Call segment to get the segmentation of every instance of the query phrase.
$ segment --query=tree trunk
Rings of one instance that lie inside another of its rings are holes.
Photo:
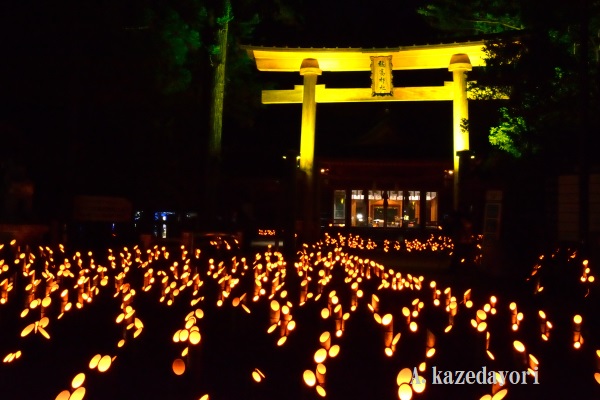
[[[221,147],[222,125],[223,110],[225,87],[226,60],[228,40],[228,27],[231,7],[229,0],[224,0],[224,14],[222,22],[218,28],[217,37],[219,52],[214,63],[214,72],[212,93],[211,97],[210,126],[208,146],[208,152],[206,160],[205,176],[204,205],[204,213],[207,219],[212,219],[221,213],[217,209],[218,200],[220,193],[221,157]]]

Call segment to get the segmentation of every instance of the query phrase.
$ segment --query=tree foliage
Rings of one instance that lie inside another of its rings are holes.
[[[155,41],[155,47],[158,52],[154,66],[156,70],[155,81],[158,89],[165,93],[174,93],[184,91],[192,82],[192,73],[189,66],[190,53],[197,51],[201,46],[200,29],[206,17],[206,12],[204,8],[198,7],[192,15],[186,18],[174,8],[169,7],[160,11],[148,8],[144,10],[145,24],[150,30],[151,40]]]
[[[421,14],[447,38],[477,37],[486,39],[487,65],[477,77],[477,84],[472,86],[473,91],[485,86],[500,87],[510,87],[510,100],[498,108],[498,124],[490,129],[489,140],[492,145],[516,157],[541,157],[559,162],[555,164],[572,164],[578,153],[577,139],[582,129],[592,130],[599,125],[597,115],[586,116],[583,109],[594,109],[598,104],[598,34],[600,30],[600,2],[596,0],[581,0],[575,3],[560,3],[550,7],[546,4],[524,0],[466,1],[435,0],[419,10]]]
[[[488,1],[478,0],[459,2],[448,0],[441,0],[428,4],[418,10],[419,14],[426,18],[431,25],[443,31],[469,35],[476,34],[502,33],[508,30],[524,30],[521,18],[521,11],[516,1],[509,0],[505,1],[500,0]]]
[[[1,67],[2,85],[0,130],[9,140],[0,153],[23,164],[36,182],[36,195],[57,200],[75,193],[117,194],[146,199],[185,193],[187,199],[198,185],[194,177],[203,156],[209,123],[208,119],[213,67],[220,52],[215,33],[223,17],[222,0],[174,0],[167,2],[152,0],[116,1],[66,0],[62,2],[7,2],[0,4],[0,18],[6,56]],[[272,0],[266,1],[232,0],[225,108],[226,134],[239,137],[240,127],[251,127],[259,105],[254,68],[239,47],[240,43],[257,43],[261,26],[293,23],[295,17],[290,7],[295,1]],[[54,206],[48,205],[48,212],[52,214]]]

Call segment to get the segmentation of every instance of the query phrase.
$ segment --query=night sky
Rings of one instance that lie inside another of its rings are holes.
[[[4,141],[0,151],[5,179],[32,179],[38,196],[44,198],[41,215],[56,207],[67,194],[94,194],[123,195],[141,202],[153,197],[155,203],[170,202],[171,193],[185,191],[190,199],[198,194],[198,179],[208,127],[208,104],[211,82],[206,52],[189,52],[187,68],[192,78],[185,90],[167,94],[159,84],[162,72],[169,78],[177,75],[164,66],[164,55],[151,39],[153,25],[148,29],[140,22],[144,7],[158,5],[140,1],[125,5],[119,3],[65,2],[58,3],[3,2],[0,14],[4,53],[0,76],[0,133]],[[243,44],[299,47],[389,47],[442,42],[438,33],[431,30],[415,11],[421,1],[339,2],[307,0],[293,4],[297,12],[275,11],[260,3],[261,22]],[[317,156],[336,157],[356,153],[356,144],[376,126],[387,125],[400,146],[385,157],[420,158],[445,158],[451,156],[451,103],[387,103],[383,104],[320,104],[317,113]],[[260,89],[273,87],[290,88],[302,82],[300,75],[259,73],[251,65],[230,77],[226,97],[223,139],[224,158],[233,171],[247,170],[250,162],[258,174],[273,171],[280,156],[299,147],[301,105],[260,105]],[[452,77],[446,70],[427,73],[395,73],[395,85],[441,85]],[[326,74],[318,80],[330,87],[370,87],[369,73]],[[471,103],[472,118],[480,108],[487,118],[473,119],[472,137],[473,147],[487,148],[486,136],[491,115],[486,107]],[[235,16],[242,21],[249,13],[238,12]],[[210,43],[211,37],[206,35],[199,40]]]

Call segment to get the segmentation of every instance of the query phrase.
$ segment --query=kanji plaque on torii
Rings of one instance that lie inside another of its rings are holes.
[[[386,56],[371,56],[371,78],[372,96],[391,96],[393,93],[392,58],[391,54]]]

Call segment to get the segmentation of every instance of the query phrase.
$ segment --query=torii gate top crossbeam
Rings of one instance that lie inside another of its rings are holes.
[[[255,60],[258,70],[272,72],[299,72],[303,59],[317,59],[319,67],[322,71],[336,71],[340,72],[359,71],[371,71],[371,56],[379,56],[392,55],[393,70],[436,69],[448,68],[449,61],[454,54],[467,54],[473,68],[485,65],[484,41],[478,41],[459,43],[449,44],[404,46],[393,48],[375,48],[371,49],[355,48],[291,48],[243,46],[250,58]]]

